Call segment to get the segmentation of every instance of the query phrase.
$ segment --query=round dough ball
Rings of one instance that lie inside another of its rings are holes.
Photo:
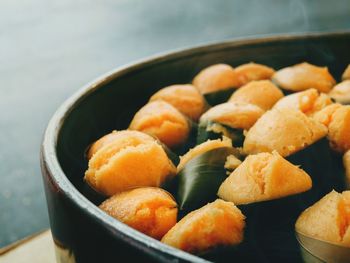
[[[258,81],[252,81],[235,91],[229,100],[229,102],[244,102],[256,105],[265,111],[270,109],[275,103],[283,97],[282,91],[269,80],[260,80]]]
[[[176,169],[168,157],[162,146],[154,139],[147,135],[137,131],[127,131],[116,132],[113,141],[103,146],[95,152],[89,161],[88,169],[85,173],[85,181],[96,191],[108,196],[124,191],[131,188],[143,186],[160,186],[167,179],[176,174]]]
[[[230,201],[238,205],[276,199],[303,192],[309,190],[312,186],[312,181],[309,175],[304,171],[286,160],[276,152],[271,153],[261,153],[254,155],[249,155],[230,175],[221,185],[218,192],[218,196],[226,201]]]
[[[194,78],[192,84],[203,94],[210,93],[231,88],[237,88],[239,84],[236,74],[234,70],[230,65],[224,64],[215,64],[204,69],[197,74]]]
[[[190,127],[189,123],[183,114],[170,104],[163,101],[157,100],[151,102],[147,104],[138,111],[130,124],[129,129],[141,131],[151,135],[158,138],[158,139],[169,147],[175,147],[185,143],[189,135],[190,131]]]
[[[159,188],[149,187],[144,188],[137,188],[114,195],[102,203],[99,207],[108,214],[113,217],[135,229],[147,235],[160,240],[177,222],[177,205],[172,196],[167,192]]]
[[[344,152],[350,149],[350,106],[348,105],[345,106],[340,104],[333,104],[326,107],[322,110],[318,112],[314,115],[314,119],[319,122],[327,126],[328,128],[328,138],[330,142],[333,149],[340,152]]]
[[[206,251],[220,245],[236,245],[243,241],[243,232],[245,225],[245,217],[237,207],[232,203],[217,199],[217,200],[189,213],[183,218],[162,238],[162,242],[169,245],[182,250],[193,253]]]
[[[262,152],[271,152],[275,150],[284,157],[296,152],[312,144],[323,137],[327,134],[327,128],[322,124],[308,117],[301,112],[285,108],[286,109],[273,109],[265,113],[246,134],[243,148],[245,153],[250,154],[254,154]]]
[[[319,111],[325,107],[333,103],[330,97],[323,93],[319,93],[316,89],[308,89],[304,91],[298,92],[284,97],[277,102],[273,108],[276,109],[288,108],[300,111],[309,116],[310,116]]]
[[[182,85],[173,85],[162,89],[157,92],[151,97],[150,101],[162,100],[167,102],[176,108],[182,113],[193,120],[197,121],[205,109],[205,102],[204,98],[198,90],[192,85],[188,84]]]
[[[226,125],[232,128],[241,129],[248,129],[263,115],[264,111],[259,107],[255,105],[243,102],[228,102],[226,103],[218,104],[210,109],[201,116],[200,121],[201,122],[213,121],[222,124]]]
[[[348,247],[350,247],[350,191],[346,191],[339,193],[334,190],[313,205],[305,210],[299,217],[296,222],[295,229],[301,234],[315,238]]]
[[[276,71],[272,68],[264,65],[251,62],[239,66],[235,68],[235,72],[237,76],[239,82],[239,86],[245,85],[246,84],[252,81],[262,80],[266,80],[271,78],[275,72]]]
[[[143,141],[154,141],[154,138],[144,133],[139,132],[135,131],[115,131],[115,130],[110,133],[102,137],[91,145],[88,150],[87,153],[87,159],[90,160],[93,155],[100,149],[104,146],[110,143],[123,137],[128,137],[137,138]]]
[[[333,77],[329,72],[327,67],[322,67],[316,66],[305,62],[293,66],[284,68],[277,71],[273,76],[273,81],[280,87],[287,90],[292,91],[300,91],[305,90],[310,88],[314,88],[321,92],[328,93],[331,89],[336,83]]]

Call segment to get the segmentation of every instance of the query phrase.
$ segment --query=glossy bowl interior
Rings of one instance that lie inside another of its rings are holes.
[[[167,85],[190,82],[194,75],[206,66],[217,63],[227,63],[234,66],[251,61],[268,65],[276,69],[304,61],[320,65],[327,65],[335,78],[339,80],[342,72],[350,60],[350,33],[337,33],[335,34],[322,34],[274,37],[257,39],[230,41],[168,54],[112,71],[79,91],[66,101],[54,115],[45,134],[42,151],[42,167],[52,230],[56,244],[78,262],[92,262],[98,259],[107,260],[114,255],[128,254],[131,259],[146,259],[165,262],[171,260],[201,262],[201,258],[168,247],[122,224],[103,213],[95,205],[101,200],[92,195],[88,195],[83,182],[83,178],[87,165],[84,153],[89,144],[105,134],[115,129],[119,130],[127,128],[130,121],[137,110],[146,103],[154,92]],[[278,262],[267,256],[266,262]],[[58,252],[59,257],[66,258],[66,254]]]

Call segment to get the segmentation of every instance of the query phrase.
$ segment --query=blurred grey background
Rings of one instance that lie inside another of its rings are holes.
[[[116,67],[157,53],[199,44],[255,35],[301,32],[350,30],[350,0],[310,0],[306,1],[288,0],[175,0],[59,0],[0,0],[0,199],[0,247],[48,227],[49,225],[39,165],[39,149],[42,136],[50,117],[61,103],[81,86],[107,71]]]

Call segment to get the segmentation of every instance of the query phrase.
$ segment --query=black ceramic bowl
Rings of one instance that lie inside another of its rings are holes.
[[[191,82],[192,77],[206,66],[217,63],[227,63],[234,66],[251,61],[268,65],[276,69],[304,61],[320,65],[327,65],[335,78],[339,81],[341,73],[350,61],[350,32],[342,33],[284,36],[232,41],[190,49],[161,56],[112,71],[84,87],[71,97],[60,107],[51,120],[46,131],[42,147],[41,158],[42,171],[46,194],[52,234],[56,245],[57,258],[59,262],[109,262],[113,261],[144,262],[204,262],[204,259],[167,246],[130,228],[107,215],[96,206],[99,201],[92,196],[84,195],[83,175],[87,165],[83,152],[91,142],[115,129],[125,129],[137,110],[144,105],[155,91],[170,84]],[[279,257],[263,252],[260,262],[278,262]],[[243,262],[238,257],[234,262]]]

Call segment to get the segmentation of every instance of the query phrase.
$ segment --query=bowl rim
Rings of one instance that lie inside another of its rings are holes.
[[[350,31],[338,31],[332,32],[325,31],[321,32],[292,33],[286,34],[272,34],[235,38],[218,42],[213,42],[175,50],[164,52],[115,68],[90,82],[85,85],[63,102],[52,116],[44,133],[40,154],[42,166],[42,175],[44,172],[44,166],[52,182],[62,194],[92,218],[110,230],[112,230],[115,235],[128,240],[132,246],[137,247],[142,244],[146,253],[150,253],[154,250],[161,251],[164,255],[164,260],[167,260],[171,256],[184,260],[192,262],[210,262],[199,257],[169,246],[154,239],[116,220],[102,211],[82,194],[78,191],[66,176],[59,163],[56,152],[58,136],[65,120],[70,113],[79,103],[96,90],[117,78],[137,70],[152,66],[156,64],[177,60],[189,56],[198,55],[205,53],[247,45],[269,43],[286,42],[296,40],[301,40],[316,39],[322,37],[332,37],[349,35]]]

